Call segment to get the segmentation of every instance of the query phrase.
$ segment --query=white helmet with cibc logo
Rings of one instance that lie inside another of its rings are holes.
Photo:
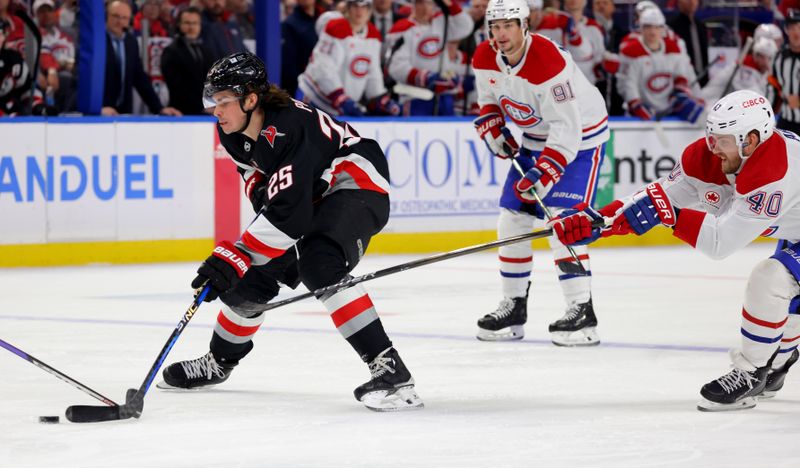
[[[491,21],[500,20],[507,20],[518,19],[523,30],[527,31],[528,27],[528,19],[530,15],[530,9],[527,0],[490,0],[485,13],[485,18],[487,29]]]
[[[752,131],[757,131],[760,139],[759,144],[763,143],[772,136],[775,125],[775,120],[771,103],[763,96],[753,91],[747,90],[740,90],[727,95],[716,102],[707,116],[706,129],[706,142],[713,151],[712,135],[730,135],[734,136],[740,157],[745,158],[741,151],[747,146],[747,135]]]

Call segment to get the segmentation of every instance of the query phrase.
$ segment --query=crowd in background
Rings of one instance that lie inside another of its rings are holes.
[[[338,115],[475,115],[478,111],[470,62],[477,45],[488,38],[484,18],[488,0],[283,0],[281,9],[282,61],[280,83],[291,95]],[[757,32],[755,26],[741,28],[741,64],[730,61],[710,82],[708,69],[721,59],[708,56],[713,34],[697,13],[702,6],[698,0],[615,2],[611,0],[529,0],[531,30],[552,39],[571,52],[579,68],[605,96],[610,116],[627,115],[647,120],[671,115],[695,122],[705,104],[734,89],[754,89],[772,98],[776,111],[800,121],[800,92],[784,81],[781,57],[800,58],[800,15],[793,14],[800,1],[762,1],[760,8],[774,23],[761,28],[752,44],[744,40]],[[214,61],[230,53],[255,49],[253,0],[112,0],[106,2],[106,57],[102,115],[136,114],[203,115],[202,88],[206,72]],[[77,112],[76,45],[78,41],[78,0],[0,0],[0,116],[69,114]],[[376,59],[337,63],[351,58],[341,45],[375,54]],[[672,77],[658,84],[648,70],[652,58]],[[426,34],[439,37],[430,46],[413,42]],[[449,22],[444,40],[443,17]],[[435,98],[419,94],[428,89]]]

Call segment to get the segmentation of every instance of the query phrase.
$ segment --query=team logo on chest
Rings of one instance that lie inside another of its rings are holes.
[[[528,128],[536,126],[541,120],[541,118],[535,115],[534,109],[529,105],[513,100],[506,96],[501,96],[499,103],[501,107],[513,122],[522,128]]]
[[[355,77],[362,78],[368,74],[371,61],[368,56],[361,55],[353,58],[350,65],[350,71]]]
[[[438,37],[429,37],[424,39],[419,43],[418,48],[418,54],[423,57],[428,58],[435,58],[441,53],[440,40]]]
[[[274,147],[275,138],[279,136],[285,136],[285,134],[278,132],[275,126],[270,125],[259,133],[265,138],[272,148]]]
[[[668,73],[655,73],[649,77],[646,83],[647,88],[651,91],[655,93],[659,93],[665,91],[669,86],[672,82],[672,74]]]

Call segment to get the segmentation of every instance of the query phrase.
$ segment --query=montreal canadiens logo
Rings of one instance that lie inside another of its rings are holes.
[[[713,205],[715,205],[719,203],[721,197],[720,196],[717,192],[713,191],[707,191],[705,194],[705,200],[709,203]]]
[[[271,125],[261,131],[260,134],[266,139],[270,146],[274,148],[275,138],[279,136],[285,136],[285,134],[277,131],[276,127]]]
[[[418,54],[423,57],[428,58],[432,58],[436,57],[440,54],[441,50],[440,45],[440,39],[437,37],[429,37],[421,41],[418,46]]]
[[[651,75],[647,82],[647,88],[655,93],[659,93],[665,91],[669,87],[672,82],[672,74],[668,73],[658,73]]]
[[[529,105],[515,101],[506,96],[501,96],[499,103],[501,107],[513,122],[522,128],[528,128],[536,126],[541,120],[541,118],[535,115],[534,109]]]
[[[371,61],[368,56],[356,56],[351,62],[350,66],[350,70],[353,75],[360,78],[365,76],[368,74]]]

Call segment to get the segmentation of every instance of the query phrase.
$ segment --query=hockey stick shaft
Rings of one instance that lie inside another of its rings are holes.
[[[742,50],[737,60],[735,67],[728,80],[722,94],[723,97],[729,93],[731,89],[734,79],[745,58],[748,54],[754,42],[752,37],[748,37]]]
[[[87,394],[109,406],[114,407],[119,406],[116,402],[67,375],[52,367],[40,360],[5,341],[0,338],[0,346],[34,365]]]
[[[516,236],[451,251],[416,260],[380,270],[357,277],[351,278],[332,285],[269,304],[265,310],[270,310],[313,297],[319,297],[349,288],[357,284],[423,266],[511,244],[548,237],[553,234],[553,230],[549,228]],[[605,225],[605,220],[598,220],[593,223],[596,228]]]
[[[551,211],[549,209],[544,203],[536,191],[532,186],[529,191],[533,196],[537,203],[540,205],[544,212],[548,222],[554,218]],[[571,245],[565,245],[570,254],[577,264],[581,272],[585,274],[587,271]],[[517,160],[513,155],[511,159],[512,164],[520,175],[521,177],[525,178],[525,172]]]
[[[183,315],[157,357],[147,374],[139,389],[129,389],[126,394],[126,403],[116,408],[77,405],[69,407],[66,412],[67,418],[73,422],[99,422],[133,418],[139,418],[143,410],[144,398],[158,372],[167,356],[189,322],[194,316],[210,290],[210,285],[206,284],[199,290],[188,309]]]

